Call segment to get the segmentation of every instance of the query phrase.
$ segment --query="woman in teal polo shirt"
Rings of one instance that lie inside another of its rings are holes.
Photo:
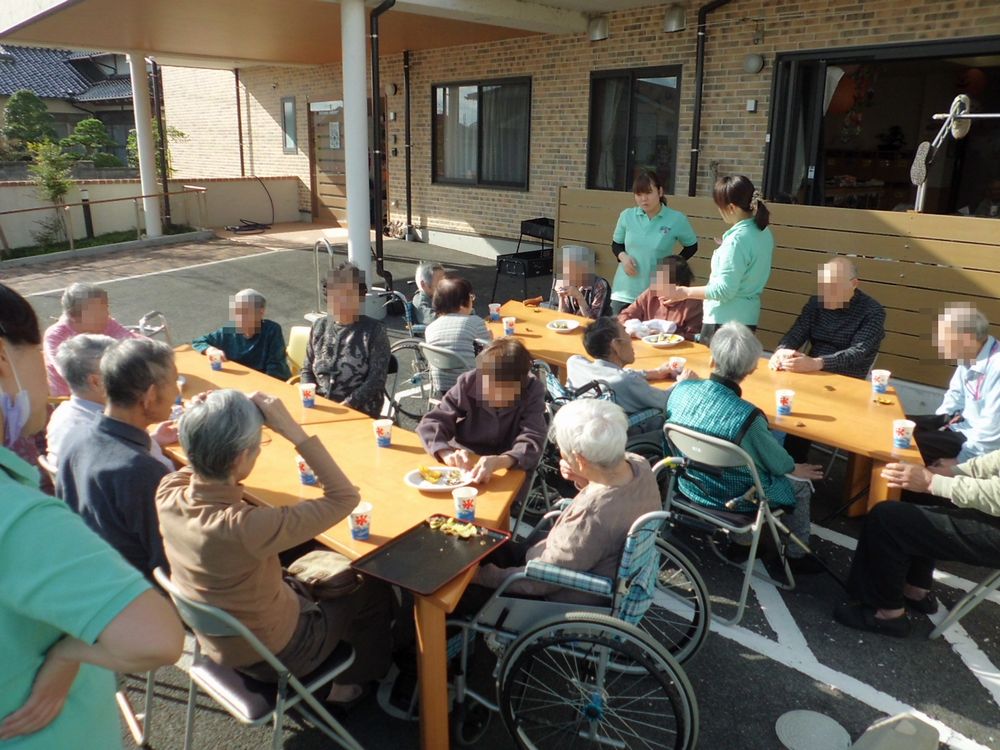
[[[0,447],[0,744],[7,750],[46,750],[77,747],[122,748],[121,733],[116,704],[114,672],[143,672],[175,661],[181,654],[184,632],[172,606],[147,581],[62,502],[43,494],[38,488],[38,470],[4,447]],[[28,301],[0,282],[0,435],[5,445],[44,428],[47,408],[47,386],[37,319]]]
[[[675,244],[679,242],[683,248],[680,254],[686,261],[697,252],[697,238],[687,218],[683,213],[667,207],[661,183],[655,173],[644,171],[638,174],[633,185],[636,207],[625,209],[620,215],[613,235],[612,250],[620,263],[612,282],[611,313],[617,315],[649,287],[652,275],[662,259],[674,254]]]
[[[706,285],[698,287],[676,287],[671,299],[704,299],[701,343],[708,344],[715,331],[723,324],[735,321],[755,330],[760,316],[760,296],[770,276],[774,239],[769,227],[769,211],[749,178],[739,175],[719,178],[714,185],[713,197],[722,218],[730,227],[723,235],[722,242],[712,255],[710,276]]]

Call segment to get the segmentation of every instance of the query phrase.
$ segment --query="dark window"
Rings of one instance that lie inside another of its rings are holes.
[[[590,120],[587,183],[588,189],[629,190],[636,170],[647,169],[655,171],[662,181],[666,192],[673,192],[675,178],[681,70],[679,66],[595,72],[591,77]]]
[[[1000,112],[1000,57],[996,57],[997,38],[988,38],[779,54],[776,61],[768,153],[765,172],[765,195],[769,198],[806,204],[886,210],[914,209],[918,191],[911,181],[911,168],[921,143],[933,141],[941,126],[932,116],[948,111],[956,95],[968,96],[973,113]],[[922,210],[929,213],[1000,215],[1000,120],[976,119],[964,139],[945,138],[926,171]]]
[[[432,147],[432,174],[434,182],[528,189],[528,160],[530,136],[531,79],[510,79],[478,83],[457,83],[432,86]]]
[[[297,153],[297,137],[296,122],[295,97],[286,97],[281,99],[281,118],[283,141],[283,153]]]

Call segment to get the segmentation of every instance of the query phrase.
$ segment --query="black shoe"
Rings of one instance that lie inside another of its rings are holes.
[[[906,608],[918,613],[929,615],[935,614],[939,608],[939,602],[935,594],[929,591],[922,599],[913,599],[904,595],[904,600]]]
[[[824,568],[817,558],[813,555],[807,555],[800,557],[788,557],[789,567],[794,575],[814,575],[824,572]]]
[[[845,603],[837,606],[833,613],[834,620],[846,626],[859,630],[872,632],[899,638],[905,638],[909,636],[911,631],[911,622],[906,614],[890,619],[882,619],[875,616],[876,610],[866,605],[857,603]]]

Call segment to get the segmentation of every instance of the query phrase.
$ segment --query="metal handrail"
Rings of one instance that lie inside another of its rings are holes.
[[[185,185],[182,190],[162,192],[110,199],[103,199],[84,202],[53,204],[44,206],[0,211],[0,216],[43,210],[48,210],[87,205],[91,206],[106,203],[141,200],[147,198],[158,198],[167,195],[177,195],[191,193],[204,193],[208,189],[200,186],[189,186]]]

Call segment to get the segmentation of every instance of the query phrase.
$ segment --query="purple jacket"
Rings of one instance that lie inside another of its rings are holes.
[[[532,375],[517,401],[513,405],[500,409],[493,408],[483,401],[481,395],[481,375],[477,369],[462,374],[455,385],[446,393],[439,405],[424,416],[417,428],[417,432],[428,454],[436,456],[440,451],[460,446],[481,455],[508,455],[515,459],[515,467],[527,470],[533,469],[539,462],[547,428],[544,411],[544,385]]]

